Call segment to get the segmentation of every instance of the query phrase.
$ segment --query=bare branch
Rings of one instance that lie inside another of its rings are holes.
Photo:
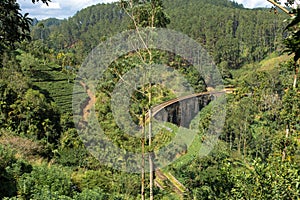
[[[290,12],[290,11],[275,1],[273,0],[266,0],[269,2],[280,9],[281,10],[292,17],[295,15],[291,13]]]

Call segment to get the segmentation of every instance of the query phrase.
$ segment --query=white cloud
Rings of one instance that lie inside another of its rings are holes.
[[[244,5],[244,7],[248,8],[263,7],[271,7],[272,5],[271,3],[266,0],[231,0],[237,2]],[[294,8],[295,7],[296,7],[300,5],[300,0],[295,0]],[[283,6],[286,1],[287,3],[287,0],[281,0],[281,3]]]
[[[266,0],[232,0],[240,4],[243,4],[245,8],[249,8],[262,7],[269,7],[272,5]]]
[[[56,2],[50,2],[49,1],[48,6],[46,4],[42,4],[41,7],[43,9],[61,9],[60,3]]]
[[[49,18],[53,17],[61,19],[67,18],[72,16],[78,11],[89,6],[94,5],[100,3],[109,3],[118,1],[116,0],[52,0],[49,4],[49,6],[45,5],[46,4],[38,3],[34,4],[29,0],[17,0],[18,4],[19,3],[22,10],[22,13],[30,13],[30,17],[34,18],[43,19]]]

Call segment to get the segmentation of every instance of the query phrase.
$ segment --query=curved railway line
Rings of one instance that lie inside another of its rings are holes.
[[[215,95],[228,94],[232,93],[236,89],[232,88],[225,88],[224,90],[218,91],[213,91],[197,93],[169,100],[162,103],[152,108],[152,117],[153,117],[162,110],[171,105],[179,102],[185,100],[206,95]],[[155,183],[160,189],[164,189],[164,186],[160,183],[163,183],[167,181],[171,183],[171,187],[173,191],[182,197],[183,197],[185,191],[187,191],[187,190],[182,183],[181,183],[170,173],[169,172],[167,176],[161,169],[157,168],[155,172],[156,178]],[[149,113],[147,113],[146,116],[146,121],[150,120],[149,119]]]
[[[205,92],[197,93],[176,98],[166,101],[158,105],[153,107],[152,110],[152,115],[153,117],[163,109],[164,109],[169,106],[173,104],[177,103],[181,101],[189,99],[206,95],[216,95],[233,93],[234,89],[235,88],[226,88],[223,90],[219,91],[215,91]],[[147,120],[149,117],[147,112],[146,117]]]
[[[167,187],[168,187],[177,194],[183,197],[184,193],[184,192],[188,190],[170,173],[164,173],[161,169],[157,168],[155,172],[156,177],[154,181],[156,186],[163,190]],[[232,88],[225,88],[224,90],[218,91],[213,91],[197,93],[177,98],[166,101],[152,108],[152,117],[155,117],[155,115],[165,108],[173,104],[177,103],[181,101],[186,100],[193,98],[198,97],[205,95],[218,95],[232,93],[236,89]],[[93,93],[90,89],[84,82],[80,81],[80,85],[84,88],[88,96],[88,98],[84,107],[82,110],[82,119],[83,121],[87,121],[90,113],[90,110],[96,102],[96,98]],[[146,120],[150,119],[149,118],[149,114],[147,112],[146,116]],[[166,185],[162,183],[166,183],[167,181],[167,185]]]

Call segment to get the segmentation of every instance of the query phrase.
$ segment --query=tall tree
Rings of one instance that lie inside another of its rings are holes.
[[[285,47],[286,45],[286,50],[289,54],[293,54],[294,56],[294,75],[293,88],[296,88],[297,86],[297,80],[299,72],[299,68],[300,50],[300,8],[298,8],[292,11],[294,16],[290,19],[290,23],[289,24],[286,28],[286,30],[288,30],[289,35],[284,41]]]
[[[136,0],[121,0],[120,4],[130,18],[131,20],[130,28],[134,28],[140,35],[139,29],[147,27],[153,28],[158,27],[162,28],[166,28],[170,21],[170,20],[164,11],[162,0],[142,0],[144,1]],[[150,89],[148,95],[148,108],[149,106],[148,114],[149,122],[148,124],[149,128],[148,139],[149,149],[153,148],[152,147],[152,112],[151,107],[152,101],[151,84],[151,80],[147,80],[150,82]],[[149,152],[149,159],[150,193],[150,200],[154,199],[153,189],[154,183],[154,173],[153,152]],[[145,153],[144,151],[145,139],[144,135],[146,130],[143,128],[142,145],[142,183],[141,192],[142,200],[146,199],[145,198],[145,191],[144,193],[145,186],[144,182],[145,178],[144,164],[145,164],[144,158]],[[153,59],[152,52],[147,45],[145,41],[140,37],[145,45],[144,47],[147,53],[148,59],[142,56],[140,56],[142,63],[150,65],[153,64]],[[145,128],[146,122],[144,116],[142,124]],[[146,92],[144,86],[141,91],[145,94]],[[140,55],[141,55],[141,52],[136,52]]]
[[[282,6],[282,1],[278,0],[267,0],[271,3],[276,7],[274,9],[278,8],[289,15],[291,19],[288,19],[289,24],[287,25],[286,29],[288,33],[288,37],[284,41],[285,47],[285,51],[292,55],[293,55],[294,64],[293,65],[294,76],[293,85],[293,92],[287,89],[283,98],[283,106],[284,108],[282,112],[282,117],[286,126],[286,141],[290,137],[291,133],[295,130],[294,123],[298,121],[299,108],[298,99],[297,95],[299,94],[297,90],[297,80],[299,72],[300,58],[300,8],[295,0],[289,0],[285,2],[285,6]],[[287,145],[286,143],[282,153],[282,161],[286,160]]]
[[[294,73],[295,71],[294,77],[293,88],[297,88],[297,81],[299,70],[300,49],[300,8],[298,4],[297,4],[295,0],[289,0],[283,4],[286,6],[282,6],[282,1],[278,0],[266,0],[269,2],[273,4],[273,5],[289,15],[290,15],[289,23],[286,28],[287,32],[288,31],[289,35],[284,41],[285,47],[286,45],[286,50],[289,54],[293,54],[294,62],[295,62],[294,69]]]

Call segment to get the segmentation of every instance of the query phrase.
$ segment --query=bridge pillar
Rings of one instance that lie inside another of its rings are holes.
[[[194,117],[198,114],[201,109],[207,105],[208,105],[211,100],[211,99],[210,95],[206,94],[208,95],[202,95],[198,97],[194,97],[186,99],[181,100],[174,103],[165,107],[165,108],[160,110],[154,117],[156,119],[160,121],[169,122],[177,125],[178,126],[189,128],[189,126]]]

